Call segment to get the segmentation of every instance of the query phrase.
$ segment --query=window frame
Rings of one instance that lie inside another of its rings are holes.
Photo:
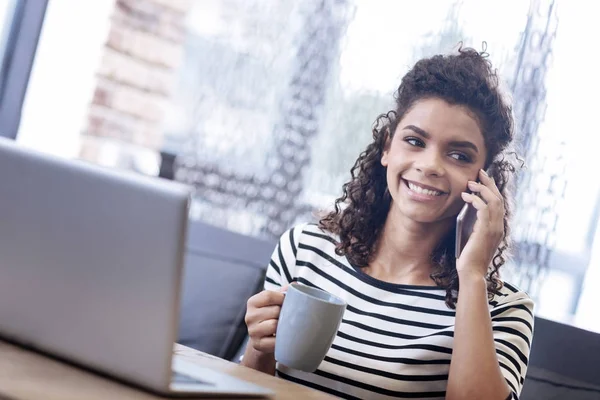
[[[4,53],[0,59],[2,62],[0,66],[0,136],[12,139],[16,139],[20,123],[23,104],[28,85],[31,72],[46,11],[49,0],[12,0],[12,6],[7,14],[6,26],[4,30],[5,34],[5,44]]]

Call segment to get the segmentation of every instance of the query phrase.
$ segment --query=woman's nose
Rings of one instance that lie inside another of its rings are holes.
[[[440,176],[444,175],[445,171],[443,165],[440,155],[435,152],[428,152],[421,155],[417,161],[416,165],[416,169],[420,172],[427,176]]]

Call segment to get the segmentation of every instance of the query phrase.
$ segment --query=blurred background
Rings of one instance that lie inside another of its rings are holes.
[[[595,133],[595,93],[600,92],[593,57],[582,43],[583,37],[600,37],[593,2],[557,0],[456,1],[323,0],[0,0],[0,135],[15,139],[22,145],[59,156],[184,182],[196,188],[190,218],[250,236],[273,240],[294,223],[313,219],[314,212],[331,206],[359,153],[371,141],[371,126],[378,114],[393,108],[393,93],[403,76],[418,58],[457,50],[458,43],[487,51],[514,103],[519,132],[518,147],[528,166],[519,176],[513,225],[515,244],[514,259],[504,269],[504,278],[527,290],[537,302],[536,314],[600,332],[600,315],[595,307],[594,287],[600,276],[600,240],[597,236],[600,210],[600,184],[594,165],[600,138]]]

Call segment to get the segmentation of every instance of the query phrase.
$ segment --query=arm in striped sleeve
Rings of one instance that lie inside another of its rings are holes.
[[[511,399],[517,399],[522,389],[526,374],[533,335],[534,324],[533,309],[534,304],[526,293],[518,291],[509,295],[491,311],[492,327],[497,357],[503,374],[513,393]]]
[[[291,282],[294,273],[296,262],[296,256],[299,243],[300,234],[304,226],[298,226],[288,230],[280,237],[279,241],[274,250],[267,268],[264,284],[265,291],[278,291],[283,286]],[[250,332],[250,324],[259,324],[266,321],[251,316],[249,310],[271,305],[274,303],[266,304],[263,300],[273,293],[266,293],[264,291],[250,298],[248,302],[249,307],[246,313],[245,321],[249,328],[250,340],[243,355],[240,359],[241,363],[246,366],[272,375],[275,373],[275,361],[273,353],[271,349],[257,348],[252,345],[252,335]],[[254,302],[251,308],[250,306],[251,301],[258,301],[258,305]],[[255,299],[262,298],[260,301]]]
[[[279,288],[292,282],[294,276],[297,252],[301,233],[305,225],[298,225],[288,230],[281,236],[277,245],[271,257],[267,270],[264,285],[264,290],[279,290]]]

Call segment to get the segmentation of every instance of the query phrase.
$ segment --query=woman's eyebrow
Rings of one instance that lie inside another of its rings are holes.
[[[429,133],[422,129],[416,126],[412,125],[408,125],[404,127],[403,130],[411,130],[416,133],[425,138],[425,139],[429,139],[431,136]]]
[[[464,148],[469,148],[473,150],[477,153],[479,153],[477,146],[471,142],[467,141],[452,141],[448,144],[453,147]],[[416,133],[426,139],[430,139],[431,135],[424,130],[416,126],[412,125],[408,125],[403,128],[403,130],[410,130]]]
[[[469,148],[473,150],[477,153],[479,153],[477,146],[471,142],[467,141],[452,141],[449,143],[451,147],[465,148]]]

